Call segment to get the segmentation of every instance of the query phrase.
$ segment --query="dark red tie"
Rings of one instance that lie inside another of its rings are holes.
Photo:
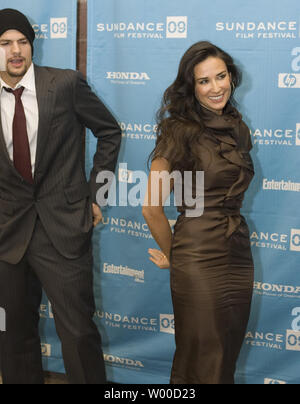
[[[14,165],[17,170],[22,176],[25,180],[32,184],[33,182],[31,160],[30,148],[28,139],[26,123],[26,119],[24,109],[21,99],[24,89],[24,87],[21,87],[15,90],[5,88],[6,91],[12,93],[15,97],[15,113],[13,121],[13,155]]]

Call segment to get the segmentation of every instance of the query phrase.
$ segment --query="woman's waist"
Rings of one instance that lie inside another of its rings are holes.
[[[214,232],[218,232],[228,238],[240,228],[248,226],[245,219],[241,212],[241,208],[240,204],[235,206],[223,206],[205,207],[202,215],[198,217],[187,217],[184,211],[182,212],[177,221],[175,228],[175,232],[181,231],[196,232],[199,234],[203,232],[207,233]]]
[[[218,212],[222,215],[227,216],[234,216],[239,215],[243,204],[243,199],[233,199],[223,200],[225,199],[219,201],[206,199],[203,204],[201,213],[204,214],[211,212]],[[190,207],[183,205],[184,206],[178,207],[178,211],[182,214],[189,212],[189,218],[194,216],[190,215],[195,207]]]

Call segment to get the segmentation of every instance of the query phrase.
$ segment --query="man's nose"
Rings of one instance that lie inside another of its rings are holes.
[[[21,53],[19,44],[17,43],[19,42],[13,42],[12,47],[12,53],[15,54],[19,54]]]

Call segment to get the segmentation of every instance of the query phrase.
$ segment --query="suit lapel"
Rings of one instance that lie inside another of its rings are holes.
[[[54,82],[55,78],[46,68],[35,66],[35,73],[36,89],[37,99],[39,111],[39,118],[38,133],[37,142],[36,163],[35,172],[38,173],[39,166],[43,160],[44,151],[46,147],[47,143],[49,139],[49,132],[53,115],[55,100]]]

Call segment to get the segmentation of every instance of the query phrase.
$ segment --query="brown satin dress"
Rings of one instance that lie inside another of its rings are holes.
[[[171,378],[171,384],[233,384],[237,360],[241,349],[249,319],[253,288],[254,268],[248,227],[244,218],[240,213],[244,195],[254,175],[253,163],[249,153],[252,147],[249,130],[243,121],[241,116],[232,106],[228,105],[223,115],[219,116],[207,110],[203,110],[206,129],[199,143],[199,162],[205,173],[205,208],[203,216],[196,218],[186,218],[183,207],[175,228],[171,256],[171,284],[175,318],[176,340],[176,349]]]

